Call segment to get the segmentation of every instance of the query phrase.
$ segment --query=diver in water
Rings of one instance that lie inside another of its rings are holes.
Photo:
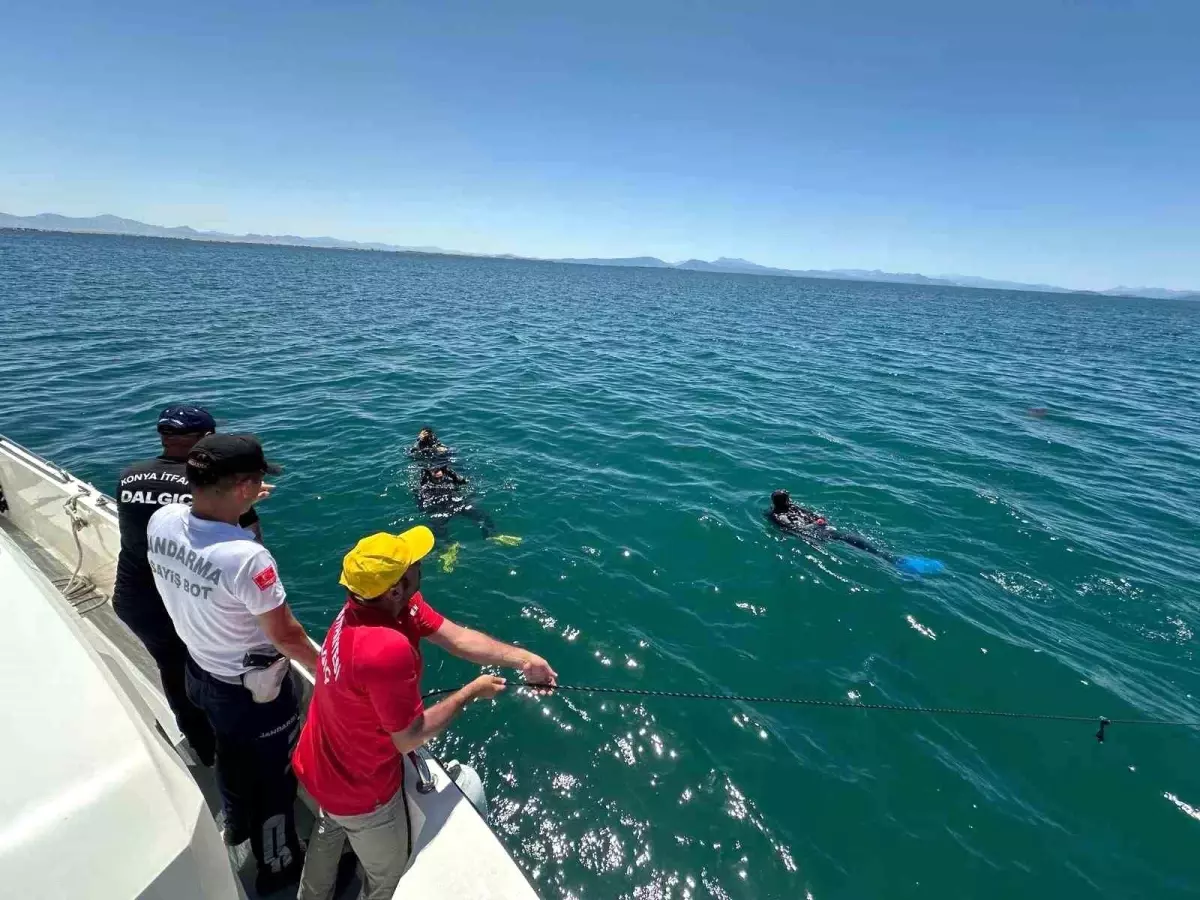
[[[468,489],[461,489],[469,483],[467,479],[448,466],[426,467],[421,472],[416,494],[418,507],[430,517],[435,534],[445,535],[448,522],[452,517],[460,515],[476,523],[485,538],[491,538],[495,532],[495,527],[489,515],[475,507],[471,502]]]
[[[419,433],[417,439],[408,451],[410,456],[417,459],[435,460],[435,459],[448,457],[452,451],[439,440],[432,428],[425,426]]]
[[[430,427],[424,427],[408,452],[420,468],[414,495],[418,507],[428,518],[429,526],[445,549],[439,557],[443,572],[453,572],[460,550],[460,544],[449,540],[449,526],[452,519],[460,516],[476,524],[485,540],[502,546],[511,547],[521,544],[522,540],[518,535],[498,534],[491,516],[474,504],[469,480],[450,467],[455,451],[442,443]]]
[[[453,500],[455,486],[467,484],[468,480],[448,466],[424,468],[421,472],[418,490],[418,500],[423,509]]]
[[[766,517],[780,529],[812,543],[831,541],[839,541],[885,560],[902,570],[914,574],[933,574],[942,570],[943,564],[936,560],[915,556],[896,556],[875,546],[861,536],[841,532],[818,513],[794,503],[786,490],[776,490],[771,494],[772,508],[766,511]]]
[[[837,540],[891,562],[896,559],[893,555],[879,549],[860,536],[840,532],[818,513],[794,503],[787,491],[777,490],[771,494],[772,507],[766,514],[771,521],[784,531],[815,542]]]

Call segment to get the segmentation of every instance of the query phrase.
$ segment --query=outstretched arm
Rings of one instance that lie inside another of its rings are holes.
[[[505,680],[496,676],[482,675],[430,708],[424,710],[405,730],[390,733],[393,744],[402,755],[411,752],[442,732],[470,702],[476,699],[490,699],[505,688]]]
[[[499,665],[520,669],[527,681],[554,684],[558,675],[543,658],[531,652],[497,640],[481,632],[458,625],[447,619],[429,639],[450,653],[479,665]]]

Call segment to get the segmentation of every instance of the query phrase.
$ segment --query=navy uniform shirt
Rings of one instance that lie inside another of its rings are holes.
[[[160,456],[132,464],[122,471],[116,495],[121,544],[116,573],[114,599],[118,603],[143,596],[158,597],[152,572],[147,557],[147,526],[151,517],[160,507],[174,503],[191,503],[192,495],[186,476],[186,459]],[[260,519],[252,508],[238,523],[247,528]]]

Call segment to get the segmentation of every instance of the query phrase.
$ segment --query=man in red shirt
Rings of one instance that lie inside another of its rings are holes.
[[[528,682],[554,684],[557,674],[542,657],[451,622],[427,604],[420,593],[421,560],[433,548],[434,538],[428,527],[418,526],[399,535],[380,533],[363,539],[345,556],[340,583],[348,589],[347,602],[334,621],[321,649],[314,693],[293,758],[296,776],[322,809],[309,843],[298,900],[326,900],[331,897],[344,839],[348,838],[366,874],[365,900],[390,900],[408,861],[408,828],[402,779],[404,755],[439,734],[472,700],[493,698],[507,686],[504,678],[485,674],[426,710],[420,692],[422,660],[419,642],[424,637],[457,656],[479,665],[504,665],[519,669]]]

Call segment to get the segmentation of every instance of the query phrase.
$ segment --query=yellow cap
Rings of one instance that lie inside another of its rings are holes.
[[[426,526],[417,526],[399,535],[377,533],[360,540],[344,558],[340,584],[356,595],[365,599],[375,599],[399,582],[405,571],[428,554],[434,545],[434,536]]]

